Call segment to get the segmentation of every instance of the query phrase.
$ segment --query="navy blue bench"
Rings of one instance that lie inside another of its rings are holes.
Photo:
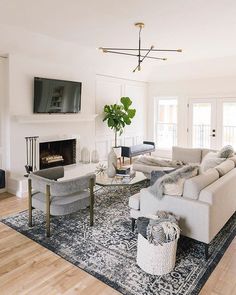
[[[124,158],[126,157],[130,159],[130,164],[132,164],[132,157],[134,157],[140,155],[149,153],[151,156],[151,152],[155,151],[155,143],[153,142],[147,141],[143,141],[143,144],[135,145],[130,147],[122,146],[121,156],[123,157],[123,164],[124,162]]]

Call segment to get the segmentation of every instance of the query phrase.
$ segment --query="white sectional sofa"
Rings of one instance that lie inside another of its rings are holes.
[[[211,169],[204,173],[191,178],[184,182],[183,196],[165,195],[160,200],[151,192],[149,188],[142,189],[139,194],[130,197],[129,202],[132,225],[139,216],[147,216],[151,214],[155,214],[158,210],[163,210],[171,212],[180,217],[179,221],[182,235],[189,237],[205,243],[206,245],[206,256],[208,249],[208,245],[229,219],[233,215],[236,210],[236,169],[235,167],[236,161],[234,157],[228,159],[216,167]],[[209,151],[204,149],[193,149],[173,147],[172,154],[173,160],[180,160],[192,163],[200,163],[202,159]]]

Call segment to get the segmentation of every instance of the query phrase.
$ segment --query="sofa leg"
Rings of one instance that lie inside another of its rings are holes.
[[[132,232],[134,232],[135,224],[135,219],[133,218],[131,218],[131,228]]]
[[[205,260],[207,261],[209,257],[209,244],[206,244],[205,242],[205,250],[204,248],[205,256]]]

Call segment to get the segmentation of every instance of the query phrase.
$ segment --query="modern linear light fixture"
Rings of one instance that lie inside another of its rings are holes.
[[[132,71],[136,73],[136,70],[140,71],[141,69],[141,64],[146,58],[150,59],[163,60],[163,61],[168,59],[166,58],[165,58],[150,56],[149,55],[150,52],[182,52],[182,49],[154,49],[154,48],[153,44],[149,49],[147,48],[141,48],[141,32],[144,27],[144,23],[140,22],[134,24],[139,29],[139,33],[138,48],[118,48],[102,47],[98,48],[101,50],[105,53],[119,54],[121,55],[134,56],[138,58],[138,64],[134,70]],[[134,52],[137,51],[137,53],[129,53],[124,51]]]

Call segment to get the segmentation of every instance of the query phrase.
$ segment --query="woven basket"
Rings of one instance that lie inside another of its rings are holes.
[[[177,243],[178,239],[167,243],[163,243],[163,245],[156,246],[148,242],[148,240],[144,238],[141,234],[138,234],[137,255],[137,262],[138,266],[146,272],[153,275],[163,275],[168,273],[172,271],[175,267],[176,255]]]

